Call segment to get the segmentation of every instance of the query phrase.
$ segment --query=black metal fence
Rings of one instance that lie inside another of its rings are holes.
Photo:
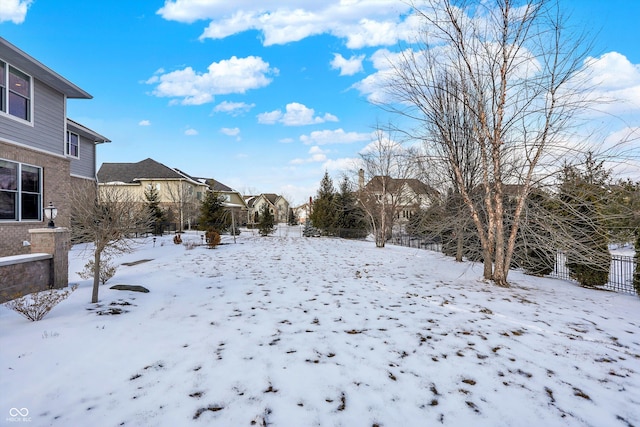
[[[636,294],[633,284],[633,277],[636,266],[636,259],[632,256],[612,255],[609,277],[609,282],[602,287],[613,291],[632,294]],[[440,252],[442,251],[442,244],[433,240],[422,237],[399,234],[394,234],[388,243],[397,245]],[[569,270],[566,265],[566,255],[561,251],[557,251],[556,260],[554,271],[548,277],[566,280],[574,280],[570,277]]]
[[[438,252],[442,252],[442,244],[434,240],[423,237],[406,235],[402,234],[395,234],[390,238],[390,243],[392,244],[409,247],[434,251]]]
[[[603,288],[624,293],[636,294],[633,284],[633,277],[636,266],[636,262],[633,256],[612,255],[609,276],[609,282],[603,286]],[[554,271],[548,276],[565,280],[573,280],[570,276],[569,270],[566,264],[566,256],[563,251],[558,251],[556,255],[556,261]]]

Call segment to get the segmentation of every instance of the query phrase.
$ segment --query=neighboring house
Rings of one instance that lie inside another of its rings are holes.
[[[309,202],[293,208],[292,208],[296,218],[299,224],[304,224],[310,216],[311,209],[311,205],[310,202]]]
[[[197,178],[198,181],[206,184],[210,190],[220,195],[223,200],[223,206],[234,211],[234,220],[240,224],[238,225],[246,225],[246,212],[248,211],[248,207],[243,196],[239,192],[220,182],[210,178]]]
[[[395,207],[394,213],[397,223],[401,225],[408,222],[410,218],[420,210],[427,209],[432,203],[439,193],[433,188],[417,179],[396,179],[388,177],[374,176],[362,189],[368,194],[373,195],[379,201],[385,196],[388,204]]]
[[[52,202],[59,211],[54,223],[58,226],[69,227],[71,210],[69,194],[77,187],[79,180],[95,181],[96,167],[96,144],[110,142],[107,138],[66,117],[67,99],[92,99],[91,95],[0,37],[0,236],[0,257],[30,253],[24,242],[29,240],[29,230],[46,226],[43,216],[43,208]]]
[[[171,168],[150,158],[135,163],[103,163],[98,172],[98,179],[100,191],[105,191],[109,188],[115,188],[126,193],[135,200],[139,200],[142,203],[146,202],[145,192],[154,187],[158,192],[161,206],[174,215],[168,221],[178,223],[187,228],[196,223],[199,214],[200,204],[208,188],[206,184],[177,169]]]
[[[259,213],[263,205],[267,205],[270,211],[274,216],[274,221],[277,223],[288,223],[289,207],[289,202],[282,196],[271,193],[265,193],[255,196],[244,196],[244,198],[248,207],[247,216],[247,225],[256,225],[259,221]]]

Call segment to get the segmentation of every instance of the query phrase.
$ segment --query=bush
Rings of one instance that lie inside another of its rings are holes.
[[[567,267],[569,270],[571,278],[579,282],[580,286],[591,288],[604,286],[609,281],[609,270],[581,263],[567,263]]]
[[[193,241],[187,241],[189,242],[185,242],[184,245],[186,250],[191,250],[199,246],[199,244]]]
[[[555,253],[541,248],[526,249],[525,257],[517,263],[525,270],[526,274],[542,277],[551,274],[553,271],[555,263]]]
[[[74,285],[69,288],[62,290],[51,289],[19,297],[4,304],[8,308],[17,312],[32,321],[39,321],[59,303],[68,297],[71,293],[77,289],[78,285]]]
[[[221,237],[218,231],[217,230],[212,228],[206,231],[206,241],[209,248],[213,249],[219,245],[221,241]]]
[[[99,282],[103,285],[116,274],[117,267],[110,263],[110,259],[106,257],[103,257],[100,263]],[[90,260],[84,265],[84,270],[77,273],[81,278],[86,280],[94,277],[94,260]]]

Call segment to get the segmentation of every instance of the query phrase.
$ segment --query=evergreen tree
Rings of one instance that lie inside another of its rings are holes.
[[[275,228],[275,221],[274,216],[271,212],[267,204],[263,204],[259,211],[259,217],[258,226],[259,234],[264,237],[274,232]]]
[[[293,226],[294,225],[298,225],[298,218],[294,210],[295,209],[290,208],[289,211],[288,220],[288,224]]]
[[[564,214],[570,237],[567,250],[567,264],[571,277],[577,280],[582,286],[591,287],[602,286],[608,282],[611,259],[608,247],[607,230],[602,212],[607,199],[610,172],[605,169],[602,162],[596,162],[590,152],[584,162],[584,171],[574,165],[565,165],[560,190],[561,208]]]
[[[323,178],[322,178],[319,189],[316,196],[313,201],[313,206],[310,218],[314,226],[324,235],[332,234],[334,230],[336,217],[335,194],[335,189],[333,183],[326,170]]]
[[[145,190],[144,194],[146,202],[146,206],[150,216],[153,223],[154,234],[162,234],[162,222],[165,222],[166,216],[164,212],[160,206],[160,197],[159,192],[155,185],[151,185]]]
[[[231,226],[231,219],[229,214],[223,205],[223,200],[219,193],[213,192],[207,192],[202,202],[200,209],[200,215],[198,219],[199,227],[202,230],[215,229],[221,231],[225,231]]]
[[[514,266],[524,269],[527,274],[538,276],[545,276],[551,273],[555,267],[557,249],[550,244],[551,236],[547,228],[545,221],[549,216],[552,206],[549,195],[540,190],[532,190],[525,205],[526,212],[524,217],[528,219],[522,222],[518,230],[518,235],[516,239],[516,245],[513,262]],[[513,202],[509,204],[509,209],[514,210]]]
[[[345,176],[340,185],[339,192],[334,195],[336,208],[335,219],[335,232],[339,237],[348,238],[364,238],[368,233],[368,224],[365,217],[365,213],[360,206],[357,205],[357,199],[355,194],[352,190],[350,182]]]

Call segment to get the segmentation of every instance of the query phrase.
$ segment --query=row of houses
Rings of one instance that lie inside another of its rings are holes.
[[[288,201],[282,196],[270,193],[255,195],[242,195],[237,191],[213,178],[195,177],[179,169],[167,166],[151,158],[134,163],[106,163],[102,164],[97,174],[98,186],[105,191],[109,188],[128,193],[133,199],[144,202],[146,193],[153,188],[157,191],[160,206],[172,215],[170,221],[179,223],[183,227],[188,229],[197,223],[200,210],[200,205],[207,192],[215,192],[223,201],[223,205],[237,213],[237,219],[240,225],[252,226],[259,221],[258,214],[265,204],[277,222],[284,222],[288,220],[290,206]]]
[[[193,199],[195,203],[182,203],[182,209],[178,209],[177,220],[188,226],[197,216],[198,202],[207,191],[216,191],[224,197],[226,203],[242,212],[242,223],[253,224],[256,220],[256,212],[266,203],[279,222],[287,220],[290,205],[284,197],[273,194],[246,196],[211,178],[198,178],[150,159],[146,159],[136,163],[105,163],[98,172],[96,161],[96,146],[111,142],[108,138],[67,117],[67,100],[90,100],[91,95],[6,40],[0,37],[0,236],[0,257],[30,254],[29,230],[46,227],[45,208],[51,204],[55,206],[57,212],[55,226],[70,228],[71,209],[70,195],[84,181],[105,185],[117,186],[131,192],[143,200],[145,189],[155,185],[160,191],[162,200],[167,206]]]
[[[91,95],[2,38],[0,38],[0,236],[0,256],[28,254],[29,229],[45,227],[44,208],[51,203],[57,208],[56,226],[70,227],[71,209],[69,195],[84,181],[94,182],[101,186],[119,187],[144,202],[144,191],[154,187],[158,190],[161,204],[174,211],[175,221],[187,227],[195,223],[199,212],[199,204],[206,192],[213,191],[219,193],[228,207],[239,211],[240,224],[252,225],[258,221],[258,213],[265,204],[278,222],[287,222],[291,209],[302,223],[312,210],[311,201],[294,209],[283,196],[272,193],[245,195],[212,178],[193,176],[184,171],[164,165],[150,158],[134,163],[105,163],[97,171],[96,158],[96,147],[111,140],[66,116],[68,100],[92,100]],[[396,215],[401,219],[406,219],[428,202],[432,189],[416,180],[404,180],[393,184],[403,186],[412,203],[400,204]],[[381,177],[375,177],[365,185],[370,191],[377,191]]]

